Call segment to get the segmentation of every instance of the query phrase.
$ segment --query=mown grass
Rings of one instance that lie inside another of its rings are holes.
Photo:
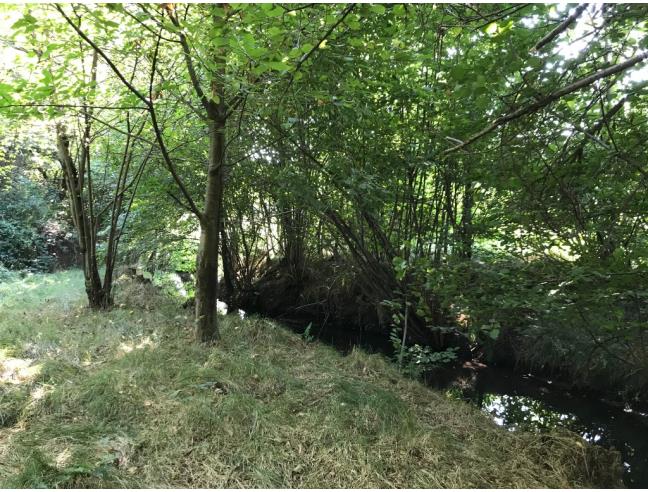
[[[577,436],[565,433],[544,435],[506,432],[470,405],[448,399],[412,380],[402,378],[391,364],[379,356],[356,351],[344,358],[328,346],[311,343],[268,320],[222,317],[222,340],[213,348],[191,342],[191,321],[175,302],[146,286],[123,285],[117,293],[120,306],[106,313],[93,313],[84,307],[82,279],[78,271],[32,277],[0,285],[0,485],[4,487],[269,487],[580,487],[615,486],[621,484],[618,455],[584,443]]]

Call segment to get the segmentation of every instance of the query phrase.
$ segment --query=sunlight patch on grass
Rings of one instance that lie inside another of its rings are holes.
[[[29,359],[13,358],[3,358],[0,362],[0,384],[4,383],[15,384],[22,384],[35,378],[41,370],[41,364],[33,364],[34,361]]]
[[[132,340],[128,342],[123,342],[118,346],[120,353],[117,354],[117,357],[122,356],[135,350],[139,350],[148,347],[154,347],[158,344],[152,340],[150,336],[147,336],[140,340]]]

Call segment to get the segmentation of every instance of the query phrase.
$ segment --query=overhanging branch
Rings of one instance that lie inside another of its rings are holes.
[[[517,110],[507,114],[497,119],[489,125],[471,136],[462,143],[444,151],[442,155],[446,155],[461,149],[471,144],[480,138],[492,132],[501,126],[520,117],[533,113],[558,100],[566,95],[570,94],[590,85],[600,79],[619,73],[640,63],[648,58],[648,51],[620,63],[599,71],[587,77],[581,79],[541,98],[534,102]]]

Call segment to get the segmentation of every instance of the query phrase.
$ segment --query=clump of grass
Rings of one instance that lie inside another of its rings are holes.
[[[144,299],[133,299],[137,289],[121,289],[132,297],[116,299],[119,307],[100,315],[83,308],[82,280],[76,272],[55,275],[63,291],[52,292],[48,283],[39,284],[35,278],[19,285],[30,289],[29,301],[22,303],[15,287],[10,302],[1,301],[0,338],[13,357],[29,357],[41,370],[13,387],[9,404],[0,403],[0,411],[12,416],[0,431],[0,485],[20,487],[267,487],[354,487],[592,487],[620,485],[620,468],[617,454],[585,444],[579,437],[568,433],[541,435],[504,431],[477,410],[400,376],[396,368],[382,357],[356,350],[344,358],[328,346],[310,343],[272,322],[257,318],[222,317],[221,341],[212,347],[195,344],[191,337],[191,321],[173,300],[149,291]],[[70,303],[63,310],[58,302],[45,301],[56,297]]]
[[[28,402],[29,396],[29,392],[24,387],[10,387],[7,385],[3,385],[2,389],[0,389],[0,428],[5,428],[15,425],[19,420],[22,412]]]

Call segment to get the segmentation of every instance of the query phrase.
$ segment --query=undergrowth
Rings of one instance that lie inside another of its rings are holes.
[[[565,432],[542,435],[503,431],[471,405],[452,400],[398,374],[397,368],[381,357],[356,350],[344,358],[332,348],[305,340],[267,319],[222,317],[222,339],[214,348],[196,344],[191,339],[191,320],[173,299],[157,294],[152,287],[121,285],[117,291],[117,308],[100,314],[84,308],[82,276],[77,271],[48,275],[34,275],[0,285],[0,487],[176,487],[352,488],[417,487],[591,487],[620,485],[620,464],[616,453],[585,444],[579,437]]]

